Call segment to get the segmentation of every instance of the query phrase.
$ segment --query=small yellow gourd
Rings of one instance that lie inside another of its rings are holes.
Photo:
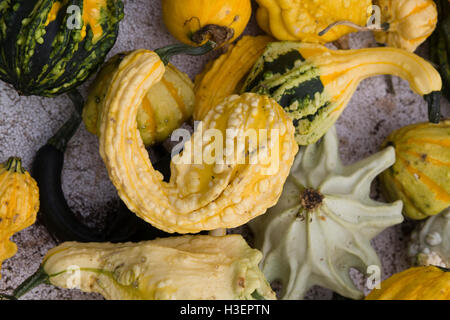
[[[386,31],[377,31],[374,33],[376,42],[385,43],[389,46],[397,47],[412,52],[430,36],[436,27],[438,15],[436,5],[433,0],[375,0],[374,4],[379,6],[381,10],[381,23],[387,23],[389,26]]]
[[[366,298],[366,300],[450,300],[450,270],[433,266],[428,266],[424,267],[414,267],[394,275],[381,283],[381,289],[374,289]]]
[[[146,96],[142,102],[137,115],[138,128],[145,145],[148,147],[161,142],[168,138],[173,131],[180,126],[192,116],[195,98],[194,93],[194,85],[188,76],[169,63],[162,79],[152,87],[148,91]],[[83,120],[86,126],[87,130],[98,136],[101,112],[104,107],[105,98],[113,77],[126,54],[118,54],[110,59],[102,68],[92,85],[83,111]]]
[[[3,261],[13,256],[17,251],[17,245],[10,241],[11,236],[31,225],[35,222],[37,213],[39,209],[39,193],[37,184],[27,171],[25,171],[21,165],[21,158],[10,157],[8,161],[0,166],[0,179],[1,183],[0,188],[0,268]]]
[[[202,73],[195,78],[195,107],[193,115],[194,120],[202,120],[207,114],[211,108],[213,108],[227,97],[240,91],[244,79],[264,51],[266,47],[273,39],[267,36],[245,36],[235,44],[229,47],[228,51],[206,66]]]
[[[169,31],[175,38],[184,43],[190,45],[200,45],[204,43],[208,40],[212,40],[219,45],[232,42],[240,36],[246,27],[249,21],[252,12],[250,0],[162,0],[163,19],[166,26]]]
[[[298,148],[295,142],[293,125],[279,104],[269,97],[251,93],[231,96],[210,111],[189,140],[184,145],[183,153],[172,157],[170,182],[163,182],[163,176],[153,168],[137,128],[136,117],[141,102],[147,91],[156,83],[160,81],[165,71],[164,64],[156,52],[138,49],[123,60],[107,94],[101,118],[100,133],[100,153],[104,161],[110,177],[120,196],[130,210],[146,221],[165,232],[194,233],[204,230],[237,227],[263,213],[277,202]],[[239,132],[259,132],[267,132],[267,138],[249,138],[249,142],[238,144]],[[214,147],[221,144],[220,149]]]

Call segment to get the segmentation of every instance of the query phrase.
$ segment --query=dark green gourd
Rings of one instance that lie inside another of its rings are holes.
[[[50,97],[65,93],[78,86],[88,78],[103,62],[105,57],[116,41],[119,29],[119,23],[123,17],[123,2],[118,0],[0,0],[0,79],[11,84],[21,95],[36,95]]]

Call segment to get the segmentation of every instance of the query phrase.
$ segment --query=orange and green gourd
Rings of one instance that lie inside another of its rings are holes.
[[[107,54],[114,44],[118,35],[119,23],[123,17],[123,4],[121,0],[21,0],[0,0],[0,79],[10,84],[22,95],[34,95],[52,97],[69,91],[77,87],[87,79],[103,62]]]
[[[251,92],[268,95],[278,102],[292,120],[296,129],[296,139],[299,145],[307,145],[315,142],[321,138],[325,133],[338,119],[348,104],[361,81],[369,77],[384,74],[390,74],[408,80],[411,88],[415,93],[424,96],[428,103],[430,122],[439,122],[440,116],[439,96],[442,85],[440,74],[430,63],[418,56],[401,49],[393,48],[373,48],[349,50],[332,50],[320,44],[293,42],[275,42],[269,44],[265,51],[255,64],[243,86],[242,92]]]

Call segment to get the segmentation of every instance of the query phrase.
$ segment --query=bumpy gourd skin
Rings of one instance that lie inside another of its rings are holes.
[[[199,45],[210,39],[220,45],[232,42],[240,36],[246,27],[249,21],[252,12],[250,0],[162,0],[162,5],[163,19],[166,26],[169,31],[175,38],[184,43],[192,46]]]
[[[342,36],[356,30],[347,26],[337,26],[332,29],[323,36],[318,36],[319,32],[323,30],[329,25],[337,21],[343,20],[347,20],[362,26],[366,25],[368,17],[367,10],[372,4],[371,0],[323,0],[319,1],[309,0],[257,0],[259,7],[257,13],[257,20],[260,27],[266,32],[279,40],[286,40],[293,41],[300,40],[304,42],[320,43],[324,43],[336,40]]]
[[[163,176],[157,171],[152,166],[137,129],[136,116],[140,103],[148,89],[161,79],[165,70],[164,65],[156,53],[145,50],[139,50],[125,58],[114,78],[107,96],[101,119],[100,134],[100,153],[105,163],[111,180],[116,187],[121,198],[132,212],[156,227],[167,232],[194,233],[204,230],[236,227],[263,213],[277,201],[298,148],[294,139],[294,129],[291,122],[281,107],[273,100],[267,97],[251,93],[240,96],[231,96],[210,111],[189,141],[185,143],[183,153],[172,159],[170,183],[163,182]],[[251,139],[252,143],[240,144],[245,147],[236,151],[234,147],[226,149],[228,137],[231,144],[238,139],[226,134],[227,129],[238,133],[253,129],[259,134],[260,130],[267,130],[268,139]],[[211,144],[213,132],[221,135],[215,138],[224,147],[214,151]],[[216,151],[216,155],[210,162],[205,160]],[[235,155],[234,160],[227,157],[230,153]],[[203,161],[197,158],[203,154]]]
[[[439,214],[428,218],[424,223],[420,225],[412,232],[410,242],[408,249],[408,253],[414,265],[424,266],[431,265],[438,266],[446,268],[450,268],[450,207]]]
[[[439,213],[450,206],[450,119],[442,121],[438,124],[423,123],[406,126],[395,131],[385,140],[384,145],[391,145],[395,147],[397,160],[393,167],[385,171],[381,176],[383,191],[387,198],[395,200],[399,199],[404,202],[404,214],[410,218],[419,220]]]
[[[411,268],[396,274],[381,283],[381,289],[374,289],[366,298],[366,300],[450,300],[450,274],[449,270],[445,271],[433,266],[429,266],[425,267],[419,267]]]
[[[312,286],[317,285],[333,290],[343,296],[355,299],[363,299],[363,293],[355,287],[349,273],[352,267],[365,274],[369,265],[381,266],[380,261],[370,242],[374,237],[385,229],[403,221],[401,200],[394,203],[382,203],[370,199],[370,190],[373,179],[381,172],[395,162],[395,152],[391,147],[347,167],[342,164],[339,157],[338,138],[334,126],[319,143],[301,148],[292,167],[279,201],[263,215],[253,220],[249,224],[255,236],[255,247],[261,250],[264,255],[261,268],[269,282],[277,281],[282,285],[281,299],[303,299],[305,294]]]
[[[192,116],[195,101],[194,90],[194,85],[187,75],[179,70],[171,64],[167,66],[162,80],[150,88],[138,111],[137,118],[138,128],[144,143],[147,147],[163,141],[168,138],[173,131],[179,127]],[[98,136],[101,112],[103,110],[107,92],[112,81],[113,77],[126,54],[118,54],[110,59],[102,68],[89,90],[89,94],[83,112],[83,120],[86,126],[87,130]]]
[[[250,248],[241,235],[229,235],[224,237],[202,236],[189,236],[168,238],[138,243],[113,244],[107,243],[90,243],[86,244],[71,242],[64,243],[48,252],[42,264],[43,269],[49,277],[49,282],[57,287],[68,288],[77,287],[84,291],[101,293],[106,299],[121,300],[202,300],[255,299],[252,295],[256,292],[265,299],[275,299],[275,295],[257,265],[263,256],[258,250]]]
[[[245,77],[262,54],[268,43],[273,42],[273,38],[266,36],[244,36],[235,44],[230,46],[227,51],[214,61],[209,63],[202,72],[195,79],[195,107],[193,115],[194,120],[203,120],[210,110],[223,101],[227,97],[233,94],[239,93]]]
[[[408,80],[413,91],[418,94],[425,95],[441,90],[442,86],[441,78],[437,70],[429,63],[417,55],[395,48],[372,48],[352,50],[331,50],[319,44],[315,44],[295,42],[276,42],[268,45],[266,50],[256,63],[245,82],[242,91],[249,91],[272,96],[282,106],[293,121],[296,128],[296,139],[299,145],[306,145],[317,142],[337,120],[344,110],[361,81],[369,77],[382,74],[391,74]]]
[[[21,166],[21,160],[17,158],[10,158],[8,161],[0,166],[0,179],[1,183],[0,188],[0,268],[3,261],[13,256],[17,251],[17,246],[9,240],[14,234],[26,228],[35,222],[37,213],[39,209],[39,192],[37,184],[33,178]]]
[[[381,23],[389,22],[389,31],[375,32],[375,39],[381,43],[385,43],[390,46],[401,48],[410,52],[414,52],[418,46],[424,42],[433,32],[436,27],[438,15],[436,5],[433,0],[375,0],[374,4],[379,6],[381,10]]]

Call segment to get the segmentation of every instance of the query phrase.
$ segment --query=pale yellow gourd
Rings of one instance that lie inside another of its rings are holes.
[[[173,64],[168,64],[165,70],[165,74],[161,80],[149,89],[139,108],[137,116],[138,128],[145,145],[148,147],[166,140],[174,130],[178,128],[186,121],[191,118],[193,111],[195,99],[194,92],[194,85],[187,75],[179,70]],[[89,90],[89,94],[83,109],[83,120],[87,130],[93,134],[98,135],[101,113],[104,106],[106,95],[115,73],[116,73],[121,62],[127,54],[118,54],[111,58],[101,69]]]

